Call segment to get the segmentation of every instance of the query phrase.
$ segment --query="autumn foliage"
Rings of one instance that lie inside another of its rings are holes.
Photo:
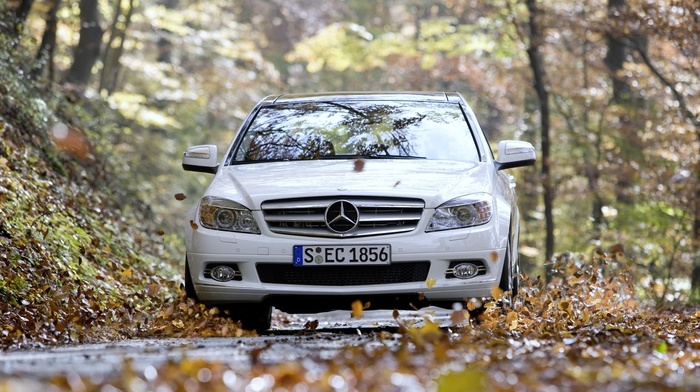
[[[536,141],[538,126],[525,53],[527,17],[518,1],[376,2],[384,6],[368,7],[369,2],[338,2],[311,9],[298,2],[218,1],[180,3],[181,10],[165,9],[160,2],[142,2],[135,14],[125,8],[112,11],[116,27],[127,29],[127,16],[143,13],[120,38],[111,30],[109,39],[130,48],[128,61],[102,61],[123,73],[113,87],[61,85],[53,73],[66,65],[79,23],[76,8],[64,1],[56,58],[41,60],[35,55],[49,2],[37,2],[24,27],[10,23],[2,13],[0,41],[0,349],[8,350],[142,337],[250,337],[224,310],[196,303],[183,294],[179,233],[163,221],[177,219],[185,194],[201,191],[203,179],[184,180],[175,158],[183,144],[225,143],[262,91],[364,89],[457,90],[475,97],[492,139],[509,132]],[[518,298],[495,287],[491,299],[467,299],[453,311],[448,325],[438,325],[428,311],[421,322],[409,322],[402,311],[393,312],[396,327],[369,331],[373,345],[349,345],[335,357],[271,365],[260,361],[264,347],[251,354],[251,369],[240,372],[223,363],[186,359],[136,372],[126,360],[123,372],[101,380],[57,377],[30,385],[9,377],[0,380],[0,389],[112,390],[268,390],[700,390],[700,312],[696,306],[681,305],[700,294],[685,287],[697,282],[698,186],[698,18],[696,1],[630,1],[618,11],[608,7],[613,1],[540,3],[545,36],[542,48],[553,108],[553,163],[558,249],[579,249],[543,261],[539,178],[532,172],[517,173],[523,222],[521,255],[526,275]],[[180,53],[152,59],[163,32]],[[624,45],[620,67],[611,67],[611,37]],[[360,320],[372,304],[354,303],[347,316]],[[314,334],[318,324],[310,320],[299,333]],[[181,184],[181,190],[160,192],[171,183]],[[362,171],[365,163],[358,159],[353,170]],[[11,7],[31,2],[8,1]]]

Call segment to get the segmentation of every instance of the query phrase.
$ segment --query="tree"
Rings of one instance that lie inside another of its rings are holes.
[[[554,192],[550,166],[550,108],[548,88],[546,84],[546,73],[541,49],[544,42],[543,29],[540,12],[535,0],[526,0],[529,17],[528,21],[529,43],[527,50],[534,81],[534,87],[537,94],[540,114],[541,181],[542,185],[546,232],[545,247],[545,260],[548,262],[552,260],[555,245],[553,213]]]
[[[36,54],[36,65],[32,71],[32,77],[35,79],[39,78],[44,72],[44,68],[48,65],[49,73],[48,79],[49,85],[53,82],[55,70],[54,63],[54,56],[56,44],[56,36],[58,19],[57,14],[61,4],[61,0],[53,0],[51,7],[46,18],[46,25],[39,48]]]
[[[97,0],[80,0],[79,6],[80,10],[80,36],[79,41],[74,51],[73,62],[70,68],[64,76],[63,83],[68,83],[83,86],[87,85],[92,75],[92,69],[99,57],[102,43],[103,30],[100,25],[100,13]]]
[[[28,15],[35,0],[21,0],[20,4],[15,11],[15,26],[14,33],[19,34],[23,29]]]
[[[113,20],[109,32],[109,38],[105,48],[102,62],[103,66],[100,78],[100,90],[105,90],[109,95],[114,92],[117,86],[119,73],[121,68],[120,61],[124,48],[124,44],[126,40],[126,32],[130,25],[135,6],[135,0],[129,0],[125,8],[122,5],[122,0],[117,0],[114,5],[113,14]]]

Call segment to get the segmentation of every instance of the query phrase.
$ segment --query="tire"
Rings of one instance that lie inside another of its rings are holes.
[[[515,298],[519,293],[520,284],[519,280],[520,270],[519,259],[512,256],[512,244],[510,238],[507,245],[503,269],[500,281],[499,286],[504,292],[509,291],[511,292],[511,298]]]
[[[271,320],[272,306],[264,303],[260,303],[256,304],[235,304],[222,307],[234,321],[240,321],[243,329],[250,330],[254,330],[258,332],[265,332],[271,328]]]
[[[188,262],[186,258],[185,269],[185,293],[187,297],[195,300],[198,301],[198,299],[193,283]]]

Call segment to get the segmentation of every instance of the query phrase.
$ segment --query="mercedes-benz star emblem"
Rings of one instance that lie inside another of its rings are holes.
[[[359,221],[359,211],[357,207],[347,200],[339,200],[329,205],[325,213],[325,221],[328,228],[334,232],[339,233],[347,233],[356,227]]]

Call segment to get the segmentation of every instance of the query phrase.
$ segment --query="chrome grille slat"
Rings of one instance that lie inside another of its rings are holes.
[[[407,214],[393,213],[388,214],[384,213],[372,213],[368,214],[363,214],[361,221],[364,222],[382,222],[402,220],[419,220],[422,214],[418,213],[405,213]]]
[[[265,219],[268,222],[317,222],[322,223],[324,222],[324,218],[323,214],[310,214],[306,215],[298,214],[266,214]]]
[[[311,199],[294,199],[267,201],[261,205],[265,221],[270,231],[281,234],[304,236],[338,238],[344,238],[393,234],[407,232],[415,230],[421,218],[424,206],[424,201],[416,199],[404,199],[382,198],[372,199],[364,197],[355,198],[351,197],[344,197],[330,198],[326,197]],[[328,229],[325,220],[326,209],[332,204],[344,199],[356,207],[359,214],[357,224],[352,230],[341,233]]]

